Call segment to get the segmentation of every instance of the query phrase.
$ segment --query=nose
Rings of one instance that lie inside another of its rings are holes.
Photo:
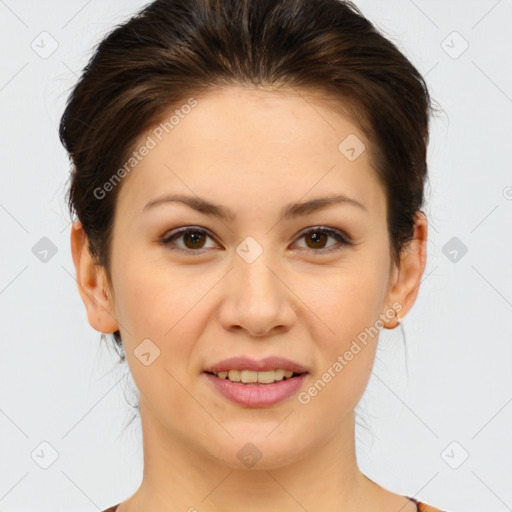
[[[256,260],[249,263],[242,258],[235,257],[234,267],[227,275],[223,298],[220,308],[219,317],[224,328],[228,330],[245,330],[250,336],[259,337],[267,337],[276,332],[289,330],[296,320],[297,298],[288,285],[285,273],[280,266],[266,257],[264,252]]]

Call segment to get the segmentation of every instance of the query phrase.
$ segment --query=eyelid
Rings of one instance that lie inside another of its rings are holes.
[[[307,228],[300,232],[295,241],[299,240],[310,233],[322,233],[327,235],[337,240],[339,245],[340,244],[343,246],[351,246],[355,244],[349,235],[344,232],[344,231],[337,228],[332,228],[325,226],[320,225]],[[305,250],[316,253],[326,253],[335,251],[338,249],[333,249],[331,250],[328,248],[316,250],[306,248]],[[335,247],[336,243],[334,246],[328,246],[331,247]]]
[[[192,226],[186,226],[173,230],[170,232],[165,234],[160,240],[160,241],[164,246],[168,247],[173,240],[178,239],[185,234],[189,232],[197,232],[206,235],[213,240],[215,240],[215,238],[211,232],[207,229],[199,226],[190,225]],[[203,253],[209,249],[197,249],[199,250],[183,249],[178,247],[174,247],[169,250],[174,250],[182,253],[199,255]]]
[[[334,228],[321,225],[316,225],[303,229],[294,240],[293,244],[310,233],[323,233],[337,240],[338,244],[334,244],[322,249],[318,249],[300,248],[310,253],[323,254],[327,254],[332,252],[336,252],[348,246],[352,246],[357,245],[346,232],[338,228]],[[207,228],[191,225],[175,229],[163,236],[160,241],[164,246],[168,247],[173,240],[178,239],[185,234],[189,232],[197,232],[206,235],[217,243],[214,235]],[[177,247],[173,247],[168,249],[191,255],[202,255],[211,248],[192,250],[194,249],[184,249]]]

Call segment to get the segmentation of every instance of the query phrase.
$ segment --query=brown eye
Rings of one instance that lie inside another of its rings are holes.
[[[326,243],[329,237],[329,235],[328,235],[323,232],[314,231],[316,232],[311,232],[305,235],[305,240],[309,240],[308,239],[312,241],[312,248],[310,245],[310,248],[317,249],[322,249],[323,247]]]
[[[173,250],[190,253],[202,251],[204,249],[204,245],[207,238],[212,238],[207,231],[203,230],[203,229],[187,227],[179,230],[173,233],[161,240],[161,243],[169,247]],[[181,239],[182,239],[183,247],[171,247],[175,245],[175,241]]]
[[[189,254],[194,254],[196,255],[203,254],[207,249],[219,247],[214,243],[211,247],[204,247],[208,238],[213,239],[209,232],[201,228],[187,227],[179,229],[161,240],[161,243],[170,249]],[[299,239],[303,239],[307,240],[305,249],[311,252],[323,254],[335,251],[354,244],[348,237],[337,230],[321,227],[317,227],[305,231]],[[338,242],[325,247],[330,237]],[[175,242],[182,240],[181,246]]]
[[[337,250],[343,248],[343,246],[353,245],[349,238],[343,235],[339,231],[326,228],[319,227],[317,228],[313,228],[303,233],[299,239],[311,240],[311,242],[306,242],[306,249],[312,250],[314,252],[325,253]],[[337,244],[332,244],[325,249],[325,245],[329,238],[333,238],[338,242],[338,247],[335,247]],[[334,249],[330,248],[334,246]]]
[[[205,241],[205,235],[206,234],[194,231],[189,231],[183,235],[183,240],[186,247],[190,249],[201,249]]]

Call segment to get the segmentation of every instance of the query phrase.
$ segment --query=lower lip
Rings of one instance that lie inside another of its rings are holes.
[[[268,384],[245,384],[233,382],[227,379],[222,379],[208,373],[204,373],[210,381],[223,396],[236,403],[250,407],[264,407],[274,405],[290,397],[299,391],[308,373],[288,379]]]

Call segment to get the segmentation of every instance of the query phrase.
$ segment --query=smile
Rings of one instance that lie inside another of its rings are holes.
[[[216,372],[211,373],[221,379],[226,379],[232,382],[241,382],[245,384],[251,384],[255,383],[264,384],[269,384],[291,378],[294,375],[300,375],[299,373],[295,373],[291,370],[279,369],[262,371],[242,370],[232,370]]]

